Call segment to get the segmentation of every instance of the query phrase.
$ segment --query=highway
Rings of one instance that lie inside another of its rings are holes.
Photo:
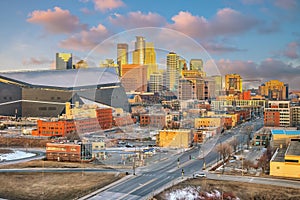
[[[128,199],[132,200],[139,199],[147,199],[160,191],[187,178],[192,177],[193,173],[201,171],[205,159],[206,166],[216,162],[219,158],[219,154],[214,149],[216,145],[228,141],[235,136],[238,136],[242,134],[244,126],[253,125],[255,130],[259,129],[262,125],[262,121],[260,120],[253,122],[247,122],[232,130],[230,134],[226,133],[210,139],[201,146],[200,148],[196,147],[188,151],[182,152],[177,155],[160,162],[152,164],[148,166],[139,168],[135,170],[136,175],[114,185],[105,190],[100,190],[84,197],[80,199],[90,199],[94,200],[101,199]],[[237,137],[241,139],[246,139],[246,137]],[[182,177],[182,169],[184,173]]]

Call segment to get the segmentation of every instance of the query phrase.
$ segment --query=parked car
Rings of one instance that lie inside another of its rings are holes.
[[[194,178],[206,178],[206,174],[203,172],[199,172],[201,173],[196,173],[194,174]]]

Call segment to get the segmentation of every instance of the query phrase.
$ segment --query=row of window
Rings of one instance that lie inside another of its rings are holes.
[[[39,107],[38,110],[41,111],[47,111],[45,110],[52,111],[57,110],[57,108],[55,107]]]

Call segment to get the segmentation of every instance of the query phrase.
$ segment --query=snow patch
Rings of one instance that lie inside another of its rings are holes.
[[[12,152],[14,153],[0,154],[0,161],[9,160],[7,161],[22,159],[32,157],[36,155],[34,153],[30,153],[22,151],[17,150],[17,151]]]

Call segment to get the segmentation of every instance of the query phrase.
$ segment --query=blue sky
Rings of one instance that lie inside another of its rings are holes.
[[[163,64],[165,55],[170,51],[180,52],[181,56],[188,59],[193,57],[202,58],[205,62],[205,66],[208,70],[212,66],[216,66],[221,74],[238,72],[245,78],[259,78],[265,81],[272,79],[277,79],[289,83],[292,88],[300,88],[300,27],[299,20],[300,2],[296,0],[242,0],[238,1],[222,0],[209,0],[205,1],[195,0],[184,1],[180,0],[151,1],[131,0],[55,0],[42,1],[32,0],[23,1],[11,0],[1,0],[0,4],[1,8],[1,27],[0,71],[16,70],[47,69],[54,68],[55,52],[73,52],[74,62],[88,57],[96,67],[101,59],[117,57],[115,46],[117,42],[126,42],[132,45],[136,35],[141,34],[149,35],[145,40],[153,42],[158,51],[158,61]],[[206,49],[204,54],[202,48],[196,47],[194,42]],[[145,27],[157,27],[149,29]]]

